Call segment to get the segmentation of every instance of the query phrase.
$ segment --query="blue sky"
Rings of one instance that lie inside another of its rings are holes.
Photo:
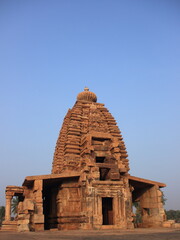
[[[125,141],[130,160],[131,174],[136,176],[163,182],[167,184],[164,192],[167,199],[166,208],[180,209],[180,193],[179,189],[180,181],[180,79],[180,1],[176,0],[60,0],[39,0],[33,1],[11,0],[0,0],[0,110],[1,114],[0,123],[0,159],[1,163],[0,174],[0,206],[5,204],[4,191],[6,185],[21,185],[26,175],[50,174],[55,145],[63,119],[68,109],[72,107],[76,99],[77,94],[86,86],[98,96],[98,102],[104,103],[116,119]]]

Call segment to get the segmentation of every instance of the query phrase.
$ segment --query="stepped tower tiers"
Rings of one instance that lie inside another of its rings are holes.
[[[86,87],[85,90],[77,95],[77,100],[72,109],[69,109],[65,118],[58,138],[54,155],[52,174],[57,174],[69,171],[80,171],[90,166],[93,167],[100,167],[100,178],[115,179],[119,179],[121,175],[128,173],[129,169],[128,157],[125,145],[120,131],[113,116],[103,104],[97,102],[97,96]]]

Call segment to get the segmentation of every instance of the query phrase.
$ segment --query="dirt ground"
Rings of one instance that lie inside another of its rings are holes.
[[[87,230],[65,231],[55,231],[33,232],[26,232],[22,233],[8,232],[1,232],[0,230],[0,240],[180,240],[180,229],[134,229],[132,230],[93,230],[91,231]]]

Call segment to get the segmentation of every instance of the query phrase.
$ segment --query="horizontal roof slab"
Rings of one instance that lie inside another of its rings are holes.
[[[23,186],[26,186],[32,183],[33,181],[38,180],[52,180],[59,179],[68,178],[79,177],[80,175],[80,173],[78,172],[74,173],[70,172],[70,173],[54,174],[43,175],[27,176],[24,181],[23,184]]]
[[[166,187],[166,184],[159,182],[150,180],[137,177],[129,175],[128,178],[131,182],[132,184],[133,185],[137,185],[138,183],[139,187],[141,185],[157,185],[161,188],[162,187]]]

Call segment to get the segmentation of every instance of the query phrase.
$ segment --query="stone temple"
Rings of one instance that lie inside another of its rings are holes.
[[[97,96],[86,87],[85,90],[77,95],[77,99],[72,109],[69,109],[64,119],[57,142],[54,155],[51,174],[26,177],[21,187],[15,186],[6,186],[6,205],[5,220],[2,226],[2,230],[33,231],[39,231],[51,229],[65,230],[70,229],[125,229],[134,227],[133,218],[133,203],[138,202],[140,206],[142,218],[141,227],[154,227],[161,226],[166,219],[162,201],[162,193],[159,188],[165,187],[165,184],[129,175],[129,165],[128,156],[123,138],[114,118],[105,106],[97,101]],[[11,222],[11,201],[14,196],[17,196],[19,200],[17,218]]]

